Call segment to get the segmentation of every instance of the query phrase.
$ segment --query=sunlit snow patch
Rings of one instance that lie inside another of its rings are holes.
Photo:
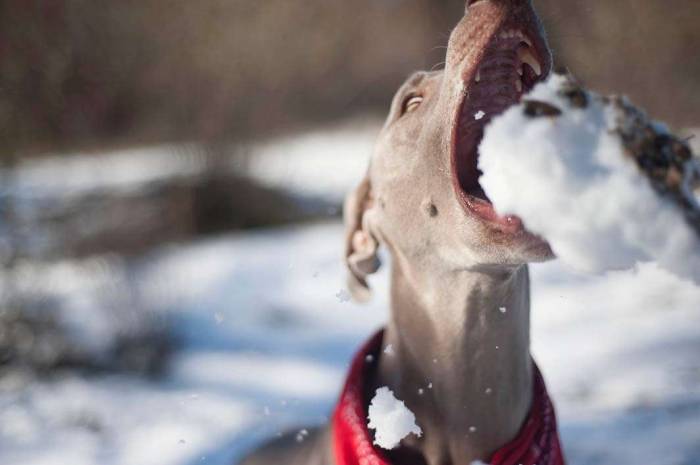
[[[397,399],[388,387],[383,387],[378,389],[369,407],[369,420],[368,427],[375,430],[375,444],[385,449],[392,449],[398,446],[401,440],[411,434],[416,434],[419,438],[422,434],[422,429],[415,424],[415,415],[405,406],[404,402]]]
[[[480,150],[479,168],[484,172],[480,182],[499,214],[518,214],[529,230],[546,238],[559,258],[574,269],[590,272],[632,268],[639,262],[657,261],[661,266],[681,276],[700,283],[700,212],[694,191],[699,178],[698,163],[683,144],[671,137],[661,125],[651,122],[623,98],[606,99],[573,86],[570,78],[554,74],[547,82],[538,85],[522,102],[507,111],[488,126]],[[678,151],[689,161],[680,163],[673,151]],[[663,156],[658,168],[655,155]],[[654,144],[662,146],[657,154]]]

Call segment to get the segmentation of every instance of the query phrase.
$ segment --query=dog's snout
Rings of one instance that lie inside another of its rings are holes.
[[[473,6],[477,4],[483,3],[504,4],[510,4],[510,6],[530,5],[530,0],[466,0],[466,10]]]

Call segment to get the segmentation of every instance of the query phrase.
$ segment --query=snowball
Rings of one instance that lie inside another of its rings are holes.
[[[390,450],[398,446],[401,440],[412,433],[419,437],[422,435],[422,430],[415,424],[415,415],[405,406],[404,402],[396,399],[392,391],[387,387],[378,388],[369,408],[369,420],[368,427],[375,430],[375,439],[374,443],[380,447]]]
[[[659,194],[628,154],[620,136],[620,125],[626,124],[620,110],[607,100],[588,93],[576,94],[578,101],[561,91],[570,81],[565,76],[553,75],[548,81],[537,85],[521,104],[514,106],[498,117],[487,127],[480,148],[479,168],[484,172],[480,182],[499,214],[514,214],[520,217],[530,231],[546,238],[557,256],[566,264],[579,271],[592,272],[633,268],[638,262],[657,261],[659,265],[680,276],[700,283],[700,238],[686,220],[682,209],[666,197]],[[542,116],[532,117],[532,105],[527,116],[527,100],[550,104],[536,109]],[[660,125],[654,125],[654,130],[663,130]],[[697,167],[695,160],[686,164]]]
[[[480,110],[474,115],[474,119],[476,120],[480,120],[485,116],[485,112],[484,112]]]

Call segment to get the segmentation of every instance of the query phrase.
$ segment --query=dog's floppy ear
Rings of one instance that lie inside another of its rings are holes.
[[[361,302],[367,301],[371,294],[367,280],[367,276],[377,271],[381,265],[377,255],[378,242],[369,229],[367,212],[372,208],[374,201],[369,177],[365,177],[359,186],[346,198],[344,206],[344,217],[346,232],[345,261],[349,272],[348,279],[348,287],[355,300]]]

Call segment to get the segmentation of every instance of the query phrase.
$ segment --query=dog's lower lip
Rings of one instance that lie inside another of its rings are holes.
[[[469,194],[464,194],[462,200],[468,210],[479,217],[495,226],[503,232],[512,233],[517,233],[524,230],[524,226],[522,221],[517,215],[510,215],[500,216],[495,210],[491,202]]]

